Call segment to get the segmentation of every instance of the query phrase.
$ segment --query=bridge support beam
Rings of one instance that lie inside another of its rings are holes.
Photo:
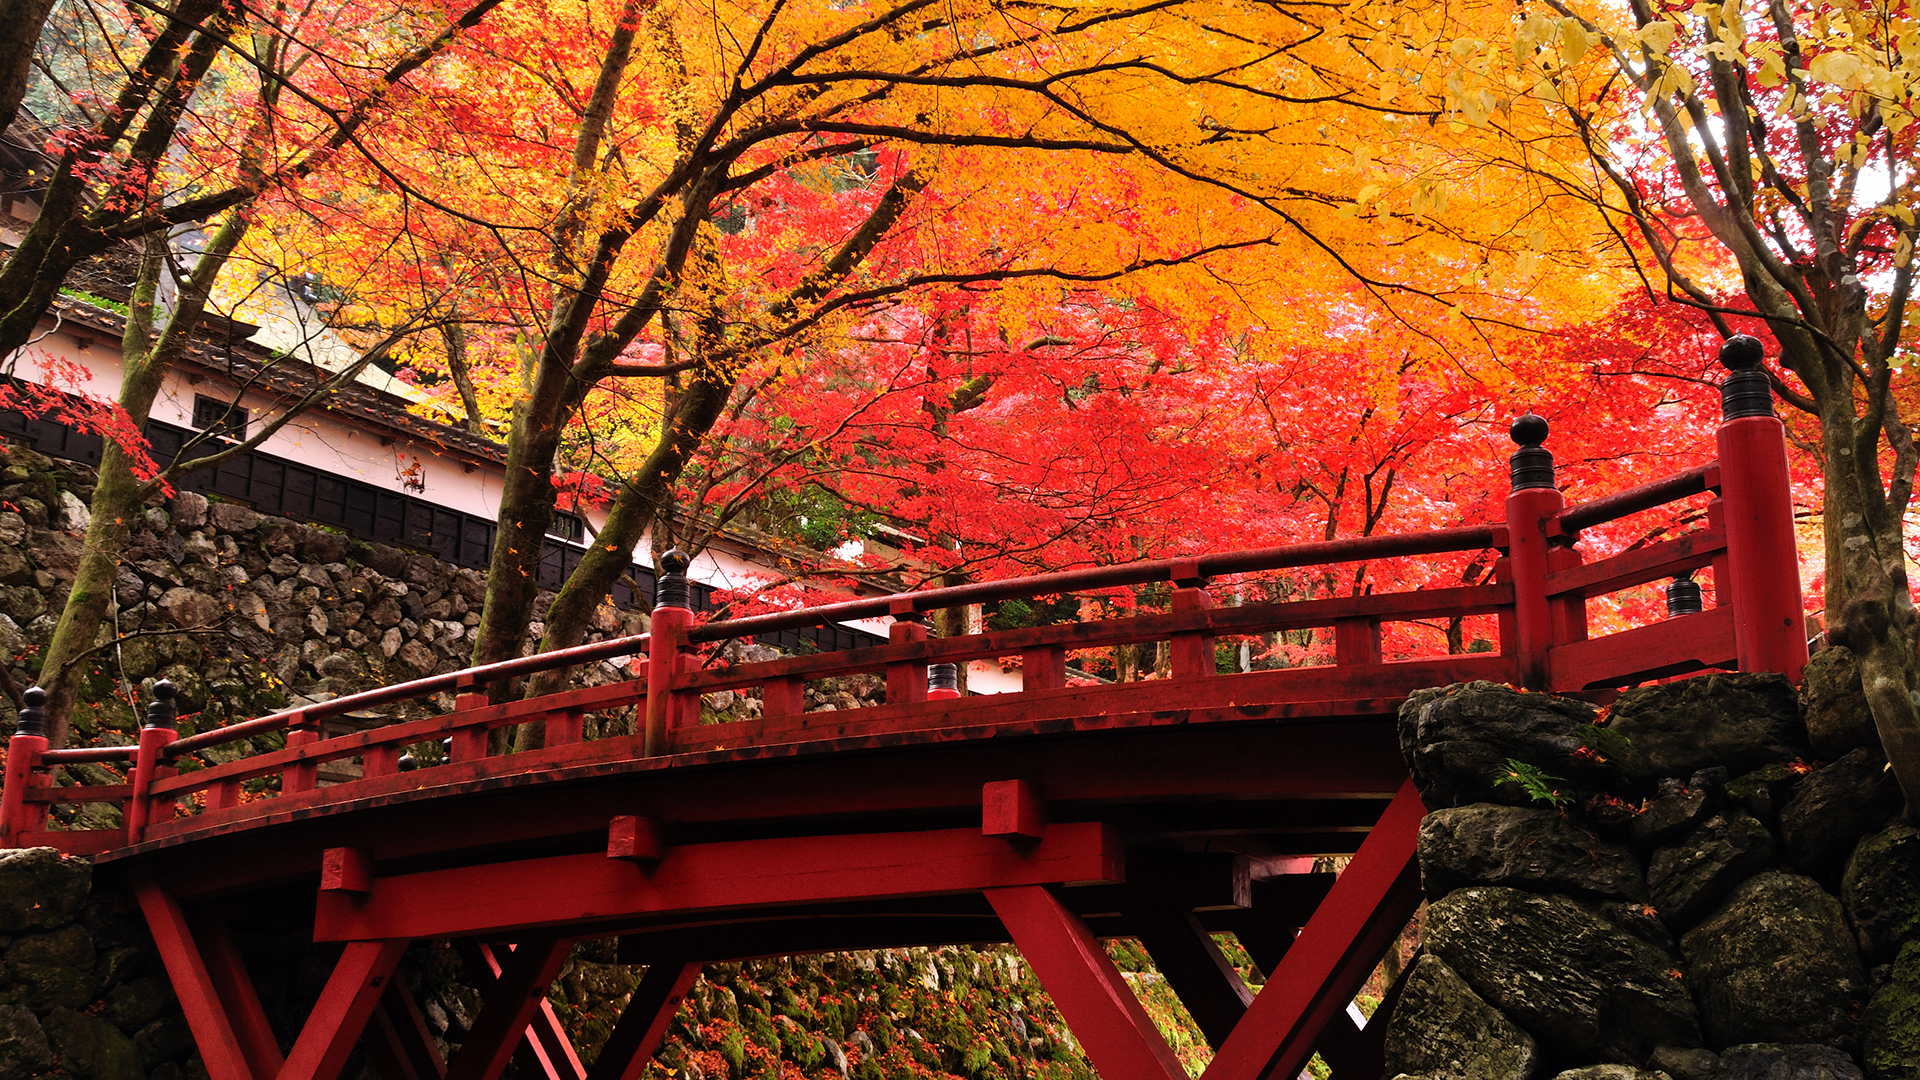
[[[485,989],[482,1009],[448,1068],[447,1080],[498,1080],[509,1061],[525,1042],[533,1042],[536,1069],[555,1080],[561,1075],[530,1025],[546,1003],[547,991],[565,961],[572,944],[570,937],[525,942],[500,959],[498,977]],[[578,1069],[578,1060],[567,1045],[566,1057]]]
[[[1215,1049],[1221,1046],[1244,1015],[1254,996],[1195,916],[1185,910],[1160,908],[1131,913],[1131,920],[1144,947]]]
[[[348,943],[278,1075],[278,1080],[337,1080],[343,1065],[362,1035],[409,942],[403,938]]]
[[[1267,983],[1206,1070],[1202,1080],[1290,1080],[1305,1066],[1328,1023],[1344,1010],[1419,904],[1418,871],[1415,850],[1419,825],[1425,811],[1410,780],[1401,789],[1296,940],[1276,965]]]
[[[548,1080],[582,1080],[586,1070],[542,986],[537,1006],[513,1055],[521,1071],[530,1077]],[[516,948],[510,944],[502,950],[483,943],[469,943],[460,948],[462,961],[473,984],[484,992],[497,983],[503,972],[503,957],[510,959]]]
[[[418,1005],[402,979],[390,980],[387,992],[382,998],[370,1022],[362,1045],[375,1069],[384,1080],[444,1080],[446,1066]]]
[[[240,1035],[233,1024],[219,984],[211,973],[186,918],[173,893],[150,867],[135,867],[128,872],[133,889],[203,1059],[211,1080],[259,1080],[275,1074],[259,1074],[241,1047]],[[257,999],[251,1003],[254,1010],[259,1008]]]
[[[1100,944],[1079,918],[1041,885],[985,890],[985,894],[1021,952],[1033,969],[1100,1075],[1133,1080],[1181,1080],[1186,1072]]]
[[[631,995],[627,1006],[586,1076],[586,1080],[636,1080],[662,1044],[672,1019],[702,971],[702,963],[664,957],[650,961],[646,973]]]

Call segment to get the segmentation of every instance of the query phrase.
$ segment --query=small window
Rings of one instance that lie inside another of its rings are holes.
[[[249,417],[248,412],[234,403],[201,395],[195,395],[193,413],[193,427],[224,437],[240,440],[245,440]]]
[[[586,535],[584,519],[577,515],[565,512],[556,511],[548,530],[548,535],[571,543],[583,543]]]

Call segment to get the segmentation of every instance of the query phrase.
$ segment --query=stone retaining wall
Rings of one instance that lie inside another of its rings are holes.
[[[1429,900],[1422,946],[1388,1030],[1388,1074],[1442,1080],[1760,1080],[1912,1079],[1920,1076],[1920,832],[1892,820],[1902,808],[1845,649],[1818,654],[1802,692],[1773,675],[1714,675],[1628,691],[1604,712],[1582,703],[1479,682],[1424,692],[1408,700],[1400,715],[1402,745],[1429,813],[1418,842],[1423,886]]]

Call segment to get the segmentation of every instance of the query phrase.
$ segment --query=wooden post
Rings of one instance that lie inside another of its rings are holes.
[[[281,790],[283,794],[311,791],[316,787],[317,766],[311,761],[299,761],[288,765],[283,773]],[[289,724],[285,745],[290,749],[316,744],[321,738],[318,722],[307,718],[303,713]]]
[[[4,782],[4,789],[0,789],[0,848],[21,847],[25,833],[38,830],[42,826],[47,804],[27,802],[26,793],[33,784],[36,764],[49,745],[44,733],[44,706],[48,693],[36,685],[24,692],[15,732],[9,740]]]
[[[1174,634],[1170,643],[1170,665],[1172,679],[1188,679],[1210,677],[1216,673],[1215,637],[1202,631]],[[1209,580],[1199,573],[1198,562],[1184,561],[1175,565],[1171,576],[1175,587],[1172,598],[1172,609],[1175,614],[1205,612],[1213,607],[1213,597],[1205,590]]]
[[[1512,491],[1507,500],[1508,569],[1514,589],[1514,656],[1516,680],[1524,688],[1544,691],[1550,687],[1549,654],[1554,642],[1552,611],[1545,590],[1550,564],[1549,536],[1558,531],[1558,516],[1565,506],[1565,499],[1555,486],[1552,456],[1542,445],[1549,432],[1546,420],[1530,413],[1515,420],[1509,433],[1519,447],[1510,461]]]
[[[153,688],[153,699],[149,705],[137,747],[131,794],[125,812],[128,845],[139,844],[143,838],[145,828],[152,816],[151,798],[148,793],[156,775],[162,750],[178,738],[173,683],[161,679]]]
[[[1718,358],[1730,371],[1722,386],[1723,421],[1717,432],[1721,486],[1735,619],[1735,641],[1743,671],[1777,671],[1798,683],[1808,655],[1784,426],[1773,410],[1771,388],[1764,370],[1761,342],[1741,334],[1724,342]]]
[[[925,701],[927,696],[926,665],[915,662],[888,663],[886,673],[886,699],[889,704]],[[928,638],[928,628],[921,613],[914,610],[912,596],[901,596],[892,601],[891,614],[893,621],[889,628],[889,644],[901,644],[924,641]]]
[[[664,754],[668,748],[680,654],[685,644],[693,616],[690,606],[690,588],[686,576],[691,558],[676,548],[661,556],[662,572],[657,580],[656,601],[649,632],[646,716],[642,752],[650,757]]]

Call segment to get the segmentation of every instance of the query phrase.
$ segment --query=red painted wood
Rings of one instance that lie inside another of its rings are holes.
[[[1336,662],[1340,664],[1377,664],[1382,662],[1382,655],[1378,620],[1370,618],[1342,619],[1334,624]]]
[[[610,820],[607,853],[607,858],[656,863],[665,856],[667,848],[658,822],[653,819],[620,814]]]
[[[633,991],[626,1007],[586,1075],[586,1080],[636,1080],[663,1043],[676,1012],[698,978],[703,967],[700,963],[663,956],[650,959],[645,975]]]
[[[284,1057],[243,960],[224,923],[213,917],[193,921],[192,929],[211,981],[226,1014],[234,1038],[253,1076],[261,1080],[276,1077],[284,1064]]]
[[[577,743],[582,740],[584,728],[584,712],[576,708],[558,709],[549,715],[545,723],[545,734],[544,745],[555,746]]]
[[[1176,680],[1207,678],[1216,674],[1215,639],[1213,635],[1205,633],[1181,633],[1172,635],[1170,642],[1170,665],[1172,678]],[[1172,605],[1175,614],[1195,614],[1209,612],[1213,607],[1213,597],[1201,587],[1184,587],[1173,590]]]
[[[314,940],[359,940],[388,937],[431,938],[506,934],[528,928],[683,911],[932,894],[1021,884],[1123,880],[1120,839],[1116,831],[1097,822],[1054,825],[1040,842],[1023,851],[970,829],[787,838],[676,846],[651,871],[600,855],[559,856],[376,878],[365,901],[356,902],[336,893],[321,893],[318,902]]]
[[[1222,1046],[1244,1014],[1254,996],[1197,918],[1190,912],[1169,907],[1132,912],[1129,917],[1141,942],[1212,1046]]]
[[[1022,650],[1022,687],[1024,691],[1031,691],[1065,686],[1065,650],[1059,646],[1037,646]]]
[[[265,1080],[256,1077],[242,1051],[225,1006],[177,900],[151,867],[139,866],[128,870],[128,878],[187,1020],[211,1080]]]
[[[132,793],[127,802],[123,817],[129,840],[137,843],[143,836],[149,821],[165,821],[173,816],[171,799],[153,792],[161,753],[166,746],[177,739],[177,730],[161,727],[143,727],[140,733],[132,779]]]
[[[455,729],[451,734],[452,742],[450,761],[460,763],[477,762],[487,757],[487,728],[475,725]]]
[[[1133,1080],[1184,1080],[1186,1072],[1100,944],[1081,921],[1042,886],[989,889],[985,894],[1100,1076]]]
[[[1550,544],[1548,552],[1548,599],[1553,637],[1556,645],[1588,640],[1588,629],[1585,596],[1577,594],[1552,594],[1555,575],[1574,570],[1582,565],[1583,555],[1561,540],[1557,539]]]
[[[1555,643],[1545,583],[1549,569],[1548,536],[1557,526],[1556,518],[1566,503],[1557,488],[1525,488],[1512,492],[1505,501],[1509,543],[1507,560],[1515,593],[1514,604],[1515,636],[1511,653],[1517,665],[1517,684],[1529,689],[1544,690],[1549,686],[1548,652]]]
[[[805,712],[804,697],[804,681],[796,676],[787,676],[768,680],[763,686],[763,715],[770,718],[796,716]]]
[[[1735,635],[1735,608],[1714,606],[1705,611],[1594,639],[1561,646],[1552,651],[1553,689],[1559,692],[1577,691],[1593,687],[1627,685],[1653,678],[1706,668],[1735,665],[1739,656]]]
[[[282,793],[295,793],[314,790],[317,773],[315,764],[309,760],[300,760],[288,766],[283,775],[281,789]],[[321,741],[317,723],[310,721],[291,725],[286,736],[286,747],[296,749],[311,746]]]
[[[418,1005],[402,979],[393,979],[370,1020],[361,1044],[382,1080],[444,1080],[446,1066]]]
[[[565,962],[572,940],[562,938],[524,942],[509,955],[500,959],[500,972],[494,984],[484,990],[484,1005],[447,1069],[446,1080],[498,1080],[527,1033],[528,1027],[546,998],[547,990]],[[546,1080],[560,1080],[555,1064],[549,1059]]]
[[[394,775],[398,773],[399,746],[390,744],[367,747],[362,757],[362,778],[372,778]]]
[[[1778,671],[1797,683],[1808,658],[1805,612],[1803,607],[1784,426],[1776,416],[1738,418],[1722,422],[1717,432],[1728,554],[1737,614],[1735,629],[1743,671]]]
[[[1370,617],[1391,621],[1495,613],[1511,603],[1512,589],[1502,584],[1397,594],[1381,594],[1266,605],[1254,605],[1027,628],[787,658],[727,669],[709,669],[688,680],[688,686],[701,692],[752,687],[769,678],[796,676],[810,680],[871,670],[902,659],[929,662],[963,662],[1025,654],[1028,650],[1052,648],[1083,649],[1171,639],[1175,633],[1253,633],[1329,626],[1343,618]]]
[[[1262,990],[1203,1074],[1203,1080],[1261,1080],[1267,1076],[1292,1077],[1305,1065],[1324,1026],[1335,1012],[1343,1010],[1418,904],[1418,869],[1415,850],[1419,825],[1425,811],[1409,779],[1276,968]]]
[[[1657,581],[1708,565],[1725,549],[1724,528],[1710,527],[1674,539],[1653,543],[1589,564],[1575,564],[1555,568],[1548,576],[1548,593],[1555,598],[1573,594],[1585,597],[1601,596],[1648,582]]]
[[[370,888],[374,870],[373,861],[366,852],[353,848],[331,848],[324,853],[322,864],[320,890],[324,892],[338,891],[363,896]]]
[[[4,789],[0,789],[0,847],[18,847],[22,835],[43,828],[46,810],[44,804],[33,810],[29,810],[29,792],[39,794],[38,786],[33,783],[37,758],[48,749],[46,737],[16,733],[10,738],[4,776]]]
[[[924,662],[896,662],[886,665],[887,703],[896,705],[926,700],[926,666]],[[923,642],[928,638],[928,626],[918,621],[910,608],[895,615],[895,621],[888,628],[890,646]]]
[[[543,992],[513,1055],[523,1073],[546,1080],[583,1080],[585,1069],[550,1000]],[[468,969],[481,987],[491,986],[504,972],[503,956],[509,963],[517,947],[510,944],[499,950],[480,942],[471,946]]]
[[[337,1080],[343,1065],[361,1036],[408,943],[405,939],[348,942],[276,1080]]]
[[[674,717],[674,692],[682,685],[679,678],[679,660],[693,616],[691,611],[681,607],[664,606],[655,608],[651,620],[647,667],[648,689],[642,729],[644,751],[647,756],[656,756],[667,751],[669,735]]]
[[[1046,820],[1045,808],[1035,785],[1023,780],[1008,780],[989,783],[983,786],[983,835],[1005,839],[1021,838],[1036,840],[1043,836]]]

